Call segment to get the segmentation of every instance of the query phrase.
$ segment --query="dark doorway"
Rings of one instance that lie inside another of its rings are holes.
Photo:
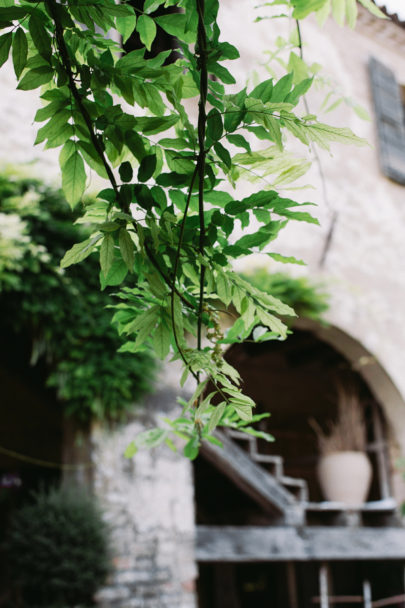
[[[25,337],[3,329],[1,333],[0,366],[0,384],[1,388],[0,409],[0,606],[3,598],[7,596],[7,570],[3,544],[6,537],[10,518],[14,510],[28,500],[32,491],[59,483],[61,475],[59,466],[62,461],[63,429],[62,407],[58,402],[53,391],[45,387],[45,370],[39,365],[34,367],[30,366],[31,344]]]
[[[234,564],[224,563],[200,564],[198,584],[199,608],[309,608],[312,604],[311,600],[317,593],[317,569],[315,564],[299,564],[297,569],[297,565],[291,562],[281,563],[259,563]]]
[[[380,561],[371,562],[349,561],[323,564],[317,562],[225,563],[200,563],[198,585],[199,608],[308,608],[326,605],[330,607],[342,605],[348,608],[362,608],[367,605],[365,601],[365,587],[369,588],[373,606],[392,606],[396,608],[405,608],[404,583],[404,563],[397,561],[384,562]],[[322,587],[322,572],[326,572],[326,586]]]

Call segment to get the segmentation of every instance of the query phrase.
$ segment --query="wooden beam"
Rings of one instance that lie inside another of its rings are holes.
[[[405,528],[380,528],[310,527],[296,528],[292,526],[258,527],[235,527],[197,526],[196,559],[201,562],[255,562],[306,561],[351,560],[355,559],[364,560],[405,560]]]
[[[202,443],[201,452],[202,456],[211,462],[214,466],[228,477],[231,481],[260,505],[264,509],[273,514],[286,515],[290,507],[297,504],[295,498],[278,482],[276,478],[259,465],[254,462],[249,455],[234,442],[218,431],[215,436],[223,443],[223,448],[206,441]]]

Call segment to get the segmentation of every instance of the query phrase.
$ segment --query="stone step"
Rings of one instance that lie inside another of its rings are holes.
[[[302,479],[298,479],[290,477],[284,475],[283,462],[282,456],[262,454],[258,452],[257,438],[237,430],[228,428],[225,432],[228,437],[237,441],[243,441],[247,443],[249,454],[253,461],[261,465],[267,465],[266,468],[270,465],[272,469],[270,472],[285,488],[301,502],[308,502],[308,489],[306,481]]]
[[[279,478],[280,483],[293,493],[294,493],[300,502],[308,502],[308,489],[307,482],[303,479],[295,478],[283,475],[283,476]]]
[[[284,473],[283,468],[283,461],[282,457],[278,456],[269,455],[263,454],[257,452],[251,454],[253,459],[260,464],[266,465],[270,465],[272,468],[272,473],[277,479],[281,479]]]

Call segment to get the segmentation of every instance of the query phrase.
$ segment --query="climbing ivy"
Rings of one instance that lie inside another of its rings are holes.
[[[182,385],[188,377],[194,378],[196,389],[177,421],[168,421],[168,431],[157,429],[141,441],[154,445],[168,439],[169,429],[186,440],[185,455],[195,457],[202,438],[216,441],[212,434],[218,424],[250,424],[254,402],[241,391],[239,374],[222,358],[223,344],[247,338],[260,325],[269,339],[285,339],[288,326],[280,319],[295,313],[278,298],[255,288],[232,270],[232,260],[267,248],[289,221],[318,222],[308,211],[309,202],[300,203],[281,195],[276,186],[285,175],[300,176],[309,168],[308,159],[299,159],[286,148],[291,137],[308,147],[315,144],[328,150],[331,143],[363,144],[350,130],[325,124],[300,108],[300,102],[312,85],[312,77],[297,81],[292,71],[264,81],[252,88],[228,91],[228,86],[236,83],[227,63],[240,57],[237,48],[222,39],[217,19],[220,0],[149,0],[116,4],[113,0],[38,0],[2,0],[0,11],[0,65],[11,53],[20,91],[41,88],[42,105],[34,118],[40,125],[36,142],[60,150],[63,191],[73,208],[79,201],[86,187],[86,165],[109,182],[98,194],[95,203],[85,209],[84,219],[94,225],[92,235],[72,247],[61,260],[62,269],[82,261],[95,251],[99,254],[103,286],[121,283],[129,272],[135,279],[132,286],[121,288],[115,319],[121,334],[127,337],[126,350],[136,353],[150,344],[159,356],[182,360]],[[352,26],[358,9],[355,0],[278,0],[263,3],[260,11],[278,9],[297,22],[313,12],[323,21],[331,10],[339,23],[346,18]],[[158,26],[177,39],[177,61],[166,64],[171,50],[151,53]],[[240,317],[224,337],[219,321],[220,310],[231,305]],[[124,54],[116,38],[122,36],[126,40],[135,28],[142,47]],[[250,195],[240,198],[236,183],[253,175],[263,179],[260,186],[252,185]],[[161,6],[177,9],[177,13],[158,16],[153,12]],[[374,13],[378,10],[370,0],[360,1]],[[214,390],[207,396],[204,391],[208,383]],[[127,455],[137,450],[135,441]]]

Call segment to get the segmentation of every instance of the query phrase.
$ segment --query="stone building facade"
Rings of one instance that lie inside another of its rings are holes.
[[[346,359],[364,381],[381,408],[388,440],[389,481],[391,497],[399,504],[405,499],[405,486],[395,464],[405,453],[405,329],[404,316],[405,286],[405,186],[383,176],[378,155],[377,129],[368,68],[369,58],[373,57],[393,71],[398,82],[405,84],[405,29],[391,21],[381,21],[361,9],[356,30],[342,29],[330,20],[321,30],[309,19],[302,24],[305,57],[308,62],[322,60],[333,87],[344,97],[353,99],[368,110],[372,120],[364,122],[343,103],[324,120],[346,125],[370,142],[370,147],[358,148],[334,145],[332,154],[319,153],[322,176],[316,160],[307,181],[316,186],[315,190],[294,193],[298,198],[315,200],[321,227],[291,224],[277,242],[278,252],[304,259],[308,266],[298,271],[324,283],[331,296],[331,307],[327,314],[328,328],[305,324],[301,328],[327,344]],[[195,524],[195,502],[192,464],[165,448],[139,453],[131,462],[122,457],[125,448],[139,430],[153,425],[160,417],[175,413],[178,371],[169,367],[164,369],[156,392],[148,400],[137,420],[112,430],[95,427],[91,434],[95,492],[99,495],[113,533],[115,571],[107,585],[98,595],[98,603],[105,608],[193,608],[200,604],[196,585],[199,561],[205,560]],[[46,178],[57,179],[57,163],[52,151],[32,151],[36,131],[29,128],[38,103],[34,94],[16,91],[11,68],[6,66],[0,71],[2,116],[8,119],[1,124],[0,158],[7,162],[28,162],[38,155],[38,169]],[[260,59],[284,27],[269,21],[253,22],[256,14],[251,3],[245,2],[243,8],[228,0],[222,0],[221,17],[224,38],[236,44],[241,52],[241,60],[232,67],[241,84],[253,70],[265,72]],[[325,92],[315,90],[308,100],[311,111],[317,113]],[[390,559],[405,560],[405,544],[403,550],[393,547]],[[253,259],[239,265],[245,270],[258,262]],[[217,559],[223,564],[228,560],[224,554]],[[298,601],[290,598],[290,605],[298,607]],[[243,20],[243,38],[239,33]],[[260,381],[266,383],[265,372]],[[272,561],[268,555],[262,561]]]

